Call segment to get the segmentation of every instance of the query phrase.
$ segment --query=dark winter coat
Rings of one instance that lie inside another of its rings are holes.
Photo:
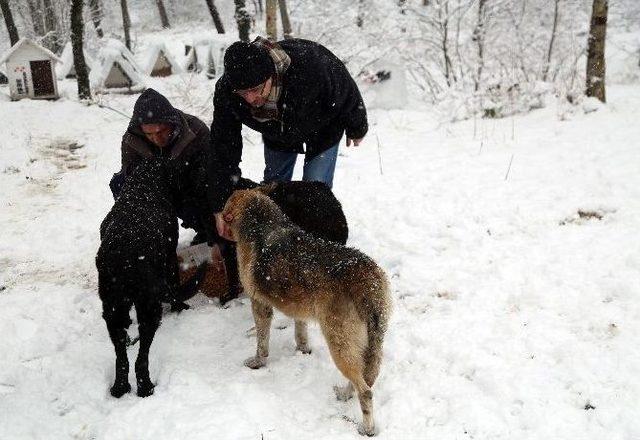
[[[364,137],[368,129],[365,106],[357,86],[342,62],[326,48],[317,43],[300,39],[289,39],[278,43],[292,61],[283,76],[283,91],[278,103],[279,119],[260,122],[252,116],[250,106],[239,96],[235,94],[224,75],[216,83],[214,99],[214,117],[211,129],[211,154],[209,163],[210,203],[215,213],[220,211],[231,192],[233,179],[240,174],[239,166],[243,147],[241,133],[242,123],[263,134],[265,146],[275,150],[301,153],[306,152],[307,158],[311,158],[338,143],[345,132],[348,138],[356,139]]]
[[[212,211],[208,207],[206,169],[210,138],[206,124],[196,117],[175,109],[165,97],[153,89],[147,89],[137,100],[129,126],[122,139],[122,172],[126,178],[143,159],[160,156],[168,158],[176,179],[177,208],[179,212],[187,208],[191,212],[196,210],[203,223]],[[172,141],[162,150],[146,139],[139,126],[146,123],[168,123],[175,126]],[[185,226],[203,229],[198,225],[190,224]]]

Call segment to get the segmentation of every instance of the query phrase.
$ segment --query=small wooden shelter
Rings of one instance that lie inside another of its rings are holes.
[[[40,99],[55,99],[59,98],[54,66],[62,60],[50,51],[27,38],[21,38],[0,60],[0,64],[6,63],[6,74],[8,79],[11,99],[16,100],[25,98]]]

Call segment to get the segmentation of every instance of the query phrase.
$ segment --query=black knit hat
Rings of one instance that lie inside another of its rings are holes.
[[[181,125],[181,118],[179,113],[170,103],[167,98],[152,88],[148,88],[139,96],[134,106],[133,114],[129,126],[130,131],[137,133],[141,124],[148,124],[167,123],[177,127]]]
[[[227,79],[233,90],[241,90],[253,88],[264,82],[275,73],[275,67],[272,59],[266,50],[255,45],[244,42],[235,42],[226,50],[224,58],[224,75]]]

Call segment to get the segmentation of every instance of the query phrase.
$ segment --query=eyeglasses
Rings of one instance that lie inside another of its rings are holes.
[[[268,81],[265,81],[265,82],[253,88],[247,89],[237,90],[235,90],[232,92],[244,98],[252,94],[257,94],[262,95],[264,92],[266,85]]]

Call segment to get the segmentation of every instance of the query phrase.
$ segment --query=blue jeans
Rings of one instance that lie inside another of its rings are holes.
[[[303,181],[317,181],[325,183],[331,189],[333,180],[339,144],[338,143],[309,160],[305,156],[305,160],[303,170]],[[291,181],[298,153],[284,152],[270,149],[265,146],[264,151],[265,164],[264,179],[265,183],[276,181]]]

